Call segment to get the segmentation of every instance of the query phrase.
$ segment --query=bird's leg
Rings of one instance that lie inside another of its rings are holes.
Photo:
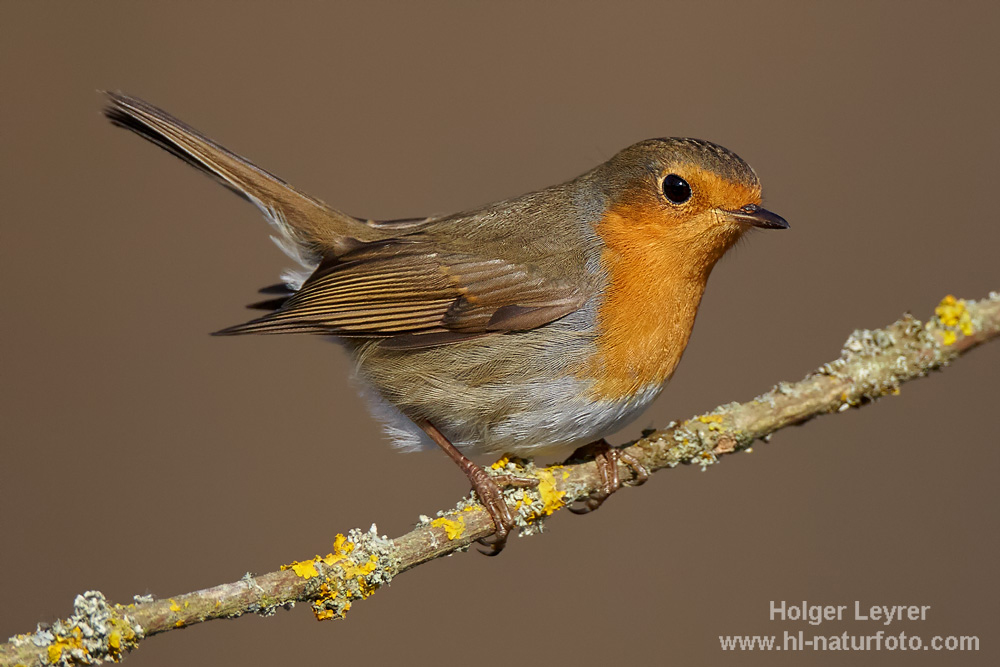
[[[576,508],[568,507],[570,511],[577,514],[585,514],[597,509],[613,493],[623,486],[618,473],[618,462],[623,463],[634,471],[635,478],[623,484],[629,486],[637,486],[645,483],[649,475],[648,470],[634,457],[617,448],[612,447],[606,440],[602,439],[580,447],[568,458],[567,462],[593,457],[602,481],[600,489],[590,494],[583,507]]]
[[[467,476],[477,496],[493,520],[495,531],[492,541],[479,540],[480,544],[489,547],[490,551],[479,550],[489,556],[498,555],[505,547],[509,533],[515,528],[516,524],[501,490],[504,486],[527,487],[537,486],[539,482],[535,479],[525,478],[507,474],[491,476],[471,460],[465,456],[429,421],[423,419],[416,422],[431,438],[459,467]]]

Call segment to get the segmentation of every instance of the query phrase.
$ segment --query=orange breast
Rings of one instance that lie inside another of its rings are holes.
[[[690,248],[666,227],[655,204],[634,202],[611,209],[598,224],[597,231],[604,243],[600,264],[607,277],[606,290],[598,309],[597,353],[580,375],[594,380],[594,398],[615,400],[630,396],[653,384],[661,384],[672,375],[688,342],[710,267],[693,266]]]

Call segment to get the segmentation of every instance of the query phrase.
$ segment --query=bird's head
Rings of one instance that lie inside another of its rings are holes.
[[[665,260],[680,263],[675,269],[707,274],[718,259],[750,228],[784,229],[789,225],[783,218],[761,207],[761,186],[756,174],[744,160],[724,147],[702,140],[683,138],[649,139],[628,147],[593,172],[594,182],[603,189],[606,200],[606,214],[598,226],[598,232],[608,245],[638,246],[654,252],[659,247]]]

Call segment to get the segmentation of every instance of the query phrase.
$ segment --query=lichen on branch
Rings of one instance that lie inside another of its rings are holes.
[[[273,572],[166,599],[142,597],[127,605],[109,603],[101,593],[93,590],[76,597],[73,615],[36,631],[17,635],[0,647],[0,666],[29,665],[86,665],[119,660],[145,637],[217,618],[232,618],[248,613],[266,615],[304,600],[311,603],[317,619],[342,618],[354,601],[367,598],[399,574],[422,563],[464,549],[493,533],[492,521],[487,513],[471,494],[453,508],[422,519],[411,532],[391,540],[378,534],[374,525],[368,532],[357,529],[336,537],[330,554],[290,563]],[[715,410],[646,434],[623,449],[651,471],[692,463],[705,468],[786,426],[802,423],[823,414],[842,412],[899,392],[899,385],[943,367],[972,348],[1000,335],[1000,293],[977,302],[947,297],[940,302],[926,324],[908,315],[880,330],[856,330],[847,340],[838,359],[828,362],[798,382],[783,382],[751,401],[720,406]],[[537,468],[532,462],[506,457],[489,468],[494,473],[536,477],[538,487],[509,489],[504,494],[524,534],[538,531],[544,518],[599,489],[601,479],[594,461]],[[618,473],[627,481],[632,470],[622,464]]]

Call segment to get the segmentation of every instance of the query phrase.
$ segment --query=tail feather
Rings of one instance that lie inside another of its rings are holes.
[[[140,99],[119,93],[109,92],[105,115],[115,125],[132,131],[208,174],[239,195],[255,204],[277,231],[276,243],[309,272],[325,257],[336,257],[364,242],[381,239],[388,233],[333,209],[322,202],[300,192],[282,180],[214,142],[181,121]]]

